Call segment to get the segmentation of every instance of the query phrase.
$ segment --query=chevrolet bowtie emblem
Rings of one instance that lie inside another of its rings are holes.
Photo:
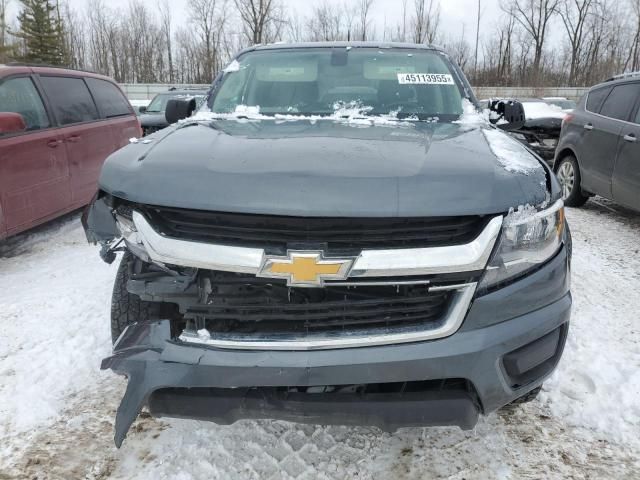
[[[285,278],[288,286],[322,287],[325,280],[343,280],[347,278],[356,258],[324,258],[322,251],[295,251],[289,250],[287,256],[277,256],[265,255],[261,268],[258,274],[259,277],[278,278]]]

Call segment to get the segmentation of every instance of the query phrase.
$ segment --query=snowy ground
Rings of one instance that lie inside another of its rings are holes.
[[[391,435],[372,428],[315,427],[268,421],[242,422],[226,427],[194,421],[138,419],[120,451],[112,443],[112,421],[126,381],[98,368],[100,360],[109,353],[108,308],[115,267],[101,263],[96,248],[86,244],[76,215],[0,245],[0,436],[0,480],[11,478],[48,479],[246,479],[261,478],[456,479],[587,478],[640,479],[640,216],[599,198],[582,209],[567,212],[574,236],[573,290],[575,305],[569,340],[561,365],[538,401],[523,408],[499,412],[481,420],[474,432],[448,428],[405,429]]]

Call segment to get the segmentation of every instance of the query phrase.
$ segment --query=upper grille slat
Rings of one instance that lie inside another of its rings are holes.
[[[471,241],[476,238],[487,224],[489,219],[482,216],[388,218],[298,217],[213,212],[150,206],[136,206],[144,212],[156,230],[169,237],[185,240],[251,247],[285,249],[292,244],[326,245],[328,250],[354,250],[392,248],[404,248],[460,245]]]

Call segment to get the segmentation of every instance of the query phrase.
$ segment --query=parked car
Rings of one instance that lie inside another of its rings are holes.
[[[568,99],[565,97],[542,97],[542,100],[549,104],[554,105],[562,109],[564,112],[569,113],[576,107],[577,103],[573,100]]]
[[[589,91],[579,102],[573,113],[565,118],[554,164],[554,169],[562,186],[564,200],[567,205],[576,207],[581,206],[593,195],[600,195],[635,210],[640,210],[640,72],[620,75],[593,87]]]
[[[88,240],[102,245],[102,258],[111,263],[124,248],[114,290],[111,321],[114,353],[101,366],[126,375],[130,381],[117,413],[115,442],[119,446],[144,404],[153,415],[197,418],[227,424],[242,418],[275,418],[318,424],[376,425],[388,430],[417,425],[454,425],[472,429],[479,416],[511,403],[532,400],[561,357],[570,315],[569,268],[571,242],[557,180],[547,165],[484,118],[462,70],[441,50],[423,45],[336,42],[255,46],[241,52],[220,75],[201,110],[188,119],[189,101],[170,100],[166,116],[174,125],[109,157],[100,179],[101,192],[82,217]],[[520,127],[525,120],[521,103],[505,101],[496,107],[493,121],[504,129]]]
[[[522,127],[516,130],[509,131],[510,135],[531,149],[548,163],[552,166],[560,133],[562,121],[567,114],[561,107],[545,100],[536,98],[522,98],[517,100],[521,102],[524,108],[526,121]],[[502,99],[492,99],[488,101],[499,101]]]
[[[0,239],[13,235],[88,204],[96,192],[99,172],[106,157],[128,143],[128,138],[140,136],[140,126],[131,107],[119,87],[109,78],[90,73],[59,68],[11,65],[0,67]]]
[[[147,108],[150,102],[150,100],[149,100],[130,99],[129,101],[133,108],[136,114],[136,115],[140,116]]]
[[[191,89],[179,89],[172,87],[168,92],[159,94],[154,97],[147,107],[140,108],[140,122],[145,136],[167,127],[169,124],[166,119],[165,113],[167,104],[171,99],[178,99],[193,100],[193,112],[206,96],[207,90]]]

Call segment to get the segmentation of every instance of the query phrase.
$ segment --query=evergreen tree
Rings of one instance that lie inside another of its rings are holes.
[[[16,59],[30,63],[38,63],[54,65],[65,65],[64,28],[57,4],[52,4],[51,0],[20,0],[23,6],[18,18],[20,29],[12,35],[24,41],[24,54]]]

